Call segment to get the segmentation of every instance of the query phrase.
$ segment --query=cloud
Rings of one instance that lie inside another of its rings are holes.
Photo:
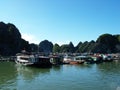
[[[28,41],[30,42],[28,43],[32,43],[39,44],[39,40],[37,40],[37,39],[34,35],[30,34],[22,33],[22,38]]]
[[[60,45],[60,46],[64,44],[69,44],[71,42],[67,40],[65,41],[66,40],[62,41],[55,41],[54,45],[56,43]]]

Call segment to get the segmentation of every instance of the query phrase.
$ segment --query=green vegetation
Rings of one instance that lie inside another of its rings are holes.
[[[12,24],[8,23],[10,24],[6,24],[2,22],[0,22],[0,55],[10,55],[16,53],[20,50],[20,45],[21,45],[20,41],[21,39],[21,35],[17,28]]]
[[[60,46],[57,44],[56,43],[53,47],[53,53],[59,53],[60,51]]]
[[[33,43],[31,44],[30,45],[30,52],[38,52],[38,45]]]
[[[6,56],[13,55],[14,55],[24,49],[26,49],[28,52],[30,48],[29,47],[29,42],[24,40],[24,39],[21,38],[21,35],[19,31],[16,27],[16,26],[10,23],[6,24],[2,22],[0,22],[0,55]]]
[[[34,44],[29,44],[29,42],[21,38],[21,35],[19,31],[16,27],[16,26],[10,23],[6,24],[2,22],[0,22],[0,55],[8,56],[11,55],[15,55],[17,53],[22,52],[20,51],[25,50],[29,52],[39,52],[37,51],[44,53],[52,53],[50,52],[57,53],[76,53],[74,52],[79,53],[87,53],[85,52],[90,53],[120,53],[120,35],[118,34],[119,35],[104,34],[100,35],[96,41],[93,41],[93,40],[89,42],[87,41],[83,42],[79,42],[77,46],[74,46],[72,42],[71,42],[68,44],[58,45],[57,43],[53,45],[53,43],[47,40],[42,41],[37,45],[33,43]]]

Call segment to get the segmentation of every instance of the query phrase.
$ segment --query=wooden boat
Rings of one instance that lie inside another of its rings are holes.
[[[81,64],[85,62],[79,61],[73,61],[75,60],[71,61],[68,63],[72,65],[77,64]]]
[[[59,65],[63,63],[63,62],[60,56],[50,56],[50,62],[54,65]]]
[[[34,66],[39,67],[51,67],[52,65],[52,63],[50,61],[50,57],[44,56],[38,56],[36,59],[36,63],[35,61]]]

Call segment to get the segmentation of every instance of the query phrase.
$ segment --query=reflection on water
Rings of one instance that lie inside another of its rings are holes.
[[[39,68],[29,67],[19,66],[14,63],[8,62],[0,62],[0,90],[40,90],[116,90],[119,86],[120,88],[120,62],[110,62],[98,64],[94,64],[76,65],[63,65],[53,66],[50,68]]]
[[[41,76],[39,75],[49,74],[50,70],[51,69],[45,68],[40,68],[28,67],[17,65],[16,65],[18,76],[18,77],[22,77],[23,79],[30,80],[34,79],[36,77]]]
[[[15,86],[16,82],[15,84],[17,76],[16,68],[14,67],[14,63],[8,62],[0,62],[0,90],[4,90],[5,86],[7,90],[9,90],[10,87],[11,89],[12,90],[13,89],[12,86]]]
[[[109,62],[107,63],[102,63],[98,65],[97,66],[98,69],[103,72],[110,73],[117,73],[115,72],[120,73],[120,62],[111,62],[113,63]]]
[[[120,62],[115,62],[109,63],[111,62],[107,63],[104,63],[97,65],[96,69],[97,67],[97,72],[99,72],[100,76],[100,80],[105,83],[105,85],[111,88],[111,90],[115,90],[117,89],[115,88],[120,86]]]

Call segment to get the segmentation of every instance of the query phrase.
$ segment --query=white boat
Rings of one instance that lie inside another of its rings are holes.
[[[75,56],[74,59],[74,61],[78,61],[83,62],[85,61],[87,57],[85,56]]]
[[[64,57],[63,62],[63,63],[68,64],[81,64],[85,62],[88,58],[89,57],[83,56],[68,56],[68,55]]]
[[[112,61],[113,59],[112,55],[108,55],[110,54],[106,55],[103,55],[103,61]]]
[[[65,64],[69,64],[70,62],[71,61],[75,58],[71,57],[73,56],[65,55],[63,59],[63,63]]]
[[[50,58],[48,57],[36,55],[24,54],[18,54],[17,53],[15,62],[20,65],[29,66],[42,67],[49,67],[53,64],[50,63]]]
[[[26,66],[33,65],[36,61],[35,56],[33,55],[24,55],[20,54],[22,55],[17,55],[16,58],[15,62],[18,64],[25,65]]]

